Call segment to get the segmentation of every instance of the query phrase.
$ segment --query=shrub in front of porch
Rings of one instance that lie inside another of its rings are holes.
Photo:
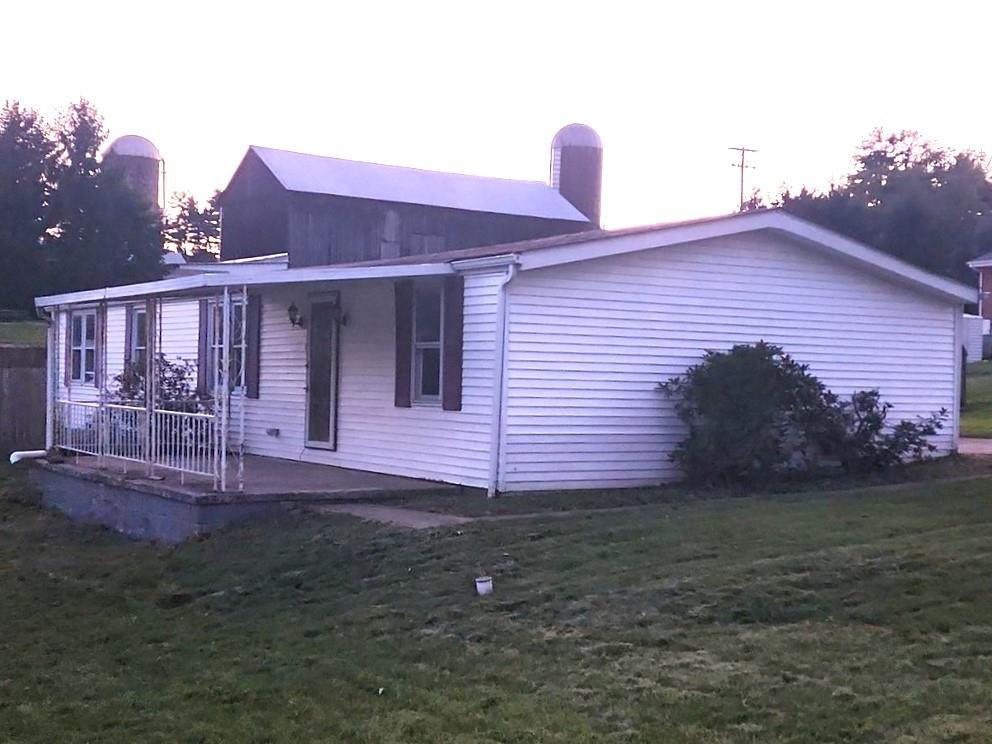
[[[188,412],[202,412],[211,407],[212,398],[200,394],[196,388],[197,369],[192,362],[183,359],[171,360],[164,354],[159,353],[155,361],[156,377],[156,407],[168,410]],[[131,363],[125,367],[124,371],[114,377],[110,400],[123,404],[138,404],[143,405],[146,397],[146,372],[143,364]]]

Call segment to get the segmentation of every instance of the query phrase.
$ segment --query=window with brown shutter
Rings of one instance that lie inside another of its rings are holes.
[[[441,405],[444,410],[462,410],[463,279],[457,275],[441,281],[433,279],[416,281],[404,280],[395,283],[396,309],[396,325],[395,406],[410,407],[413,403]]]
[[[66,383],[71,382],[86,384],[97,384],[97,364],[98,314],[96,309],[74,310],[67,314],[67,344],[66,367]]]

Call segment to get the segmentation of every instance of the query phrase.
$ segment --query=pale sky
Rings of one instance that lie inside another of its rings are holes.
[[[156,143],[167,163],[167,188],[204,196],[225,185],[249,144],[430,169],[546,181],[551,137],[560,126],[577,120],[596,128],[604,142],[603,226],[616,227],[729,212],[737,207],[738,182],[729,145],[759,149],[746,182],[772,195],[784,184],[822,186],[848,171],[852,152],[873,128],[914,129],[944,145],[992,152],[992,109],[989,80],[992,7],[989,3],[831,2],[666,3],[660,2],[363,2],[74,2],[4,4],[0,96],[50,113],[81,97],[87,97],[104,116],[112,135],[141,134]]]

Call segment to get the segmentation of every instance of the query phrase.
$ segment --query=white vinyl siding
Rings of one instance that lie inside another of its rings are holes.
[[[393,282],[380,280],[333,285],[341,291],[341,307],[348,321],[340,330],[338,433],[336,452],[305,447],[306,330],[292,328],[286,311],[291,303],[305,308],[308,290],[303,287],[274,290],[263,293],[259,398],[246,400],[246,449],[252,453],[482,487],[487,485],[493,398],[493,367],[497,288],[502,272],[487,272],[465,276],[463,368],[463,410],[446,412],[437,406],[394,407],[395,378],[395,327]]]
[[[679,477],[667,456],[685,434],[669,400],[656,390],[658,382],[680,374],[707,350],[763,340],[781,345],[840,395],[875,386],[893,406],[890,421],[924,415],[943,408],[956,410],[955,322],[961,308],[874,276],[831,257],[773,235],[754,233],[523,272],[510,285],[507,378],[500,488],[507,491],[644,485]],[[933,441],[944,454],[955,446],[955,420]]]

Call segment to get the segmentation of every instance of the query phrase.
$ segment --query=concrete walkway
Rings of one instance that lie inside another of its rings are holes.
[[[362,519],[413,529],[423,529],[458,525],[473,521],[467,517],[390,506],[365,503],[341,503],[325,505],[314,506],[312,510],[323,513],[340,513],[358,517]]]
[[[963,455],[992,455],[992,439],[962,437],[959,440],[959,453]]]
[[[367,520],[412,529],[422,529],[460,525],[472,522],[497,522],[534,519],[539,518],[563,518],[579,516],[606,514],[641,510],[653,504],[636,504],[614,507],[586,508],[570,510],[529,512],[492,515],[464,516],[417,510],[408,508],[357,502],[344,502],[333,504],[322,504],[310,506],[308,510],[320,513],[332,513],[345,514]]]

